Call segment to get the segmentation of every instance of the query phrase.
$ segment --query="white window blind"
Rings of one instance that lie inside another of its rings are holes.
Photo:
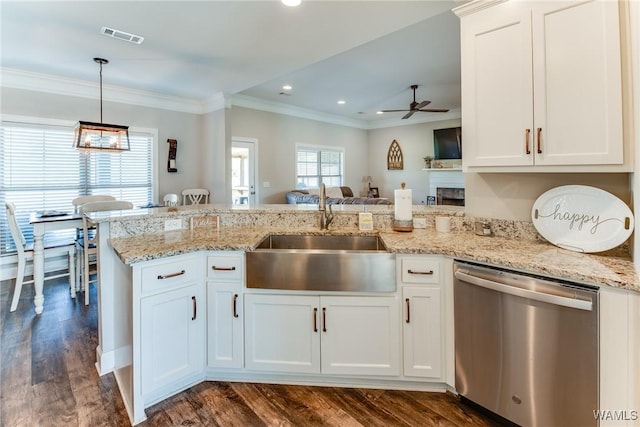
[[[296,150],[296,156],[297,180],[296,188],[318,188],[321,182],[328,186],[341,186],[343,182],[344,166],[344,151],[341,149],[336,149],[321,147],[299,146]]]
[[[72,145],[74,131],[72,127],[11,122],[2,122],[0,129],[0,200],[1,204],[0,253],[9,253],[15,249],[7,224],[5,201],[15,203],[18,222],[28,242],[32,240],[32,228],[29,223],[29,214],[34,211],[47,210],[73,211],[72,200],[79,196],[97,194],[111,195],[120,200],[130,201],[136,206],[152,202],[153,188],[153,159],[154,134],[130,132],[131,151],[119,154],[91,152],[87,153],[76,150]],[[59,231],[59,235],[74,235],[72,231]]]

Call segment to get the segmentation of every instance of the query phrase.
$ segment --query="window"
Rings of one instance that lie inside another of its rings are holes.
[[[318,188],[322,182],[327,186],[341,186],[343,182],[344,164],[344,150],[337,148],[298,146],[296,149],[296,163],[297,173],[296,188]]]
[[[3,121],[0,128],[0,202],[2,207],[0,215],[0,254],[11,252],[15,249],[8,227],[4,205],[7,200],[16,204],[16,216],[27,241],[32,240],[32,228],[29,224],[29,214],[38,209],[72,211],[71,201],[80,195],[106,194],[132,202],[134,206],[145,205],[153,200],[153,151],[155,135],[150,132],[130,132],[131,151],[118,154],[107,153],[81,152],[72,147],[74,132],[73,126],[13,122]],[[73,236],[73,231],[64,230],[59,234]]]

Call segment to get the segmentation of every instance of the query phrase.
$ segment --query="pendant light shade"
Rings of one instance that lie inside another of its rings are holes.
[[[103,64],[107,64],[108,60],[101,58],[93,58],[100,66],[100,123],[80,121],[76,124],[74,145],[77,149],[87,151],[101,151],[118,153],[130,150],[130,144],[128,130],[128,126],[108,124],[102,123],[102,68]]]

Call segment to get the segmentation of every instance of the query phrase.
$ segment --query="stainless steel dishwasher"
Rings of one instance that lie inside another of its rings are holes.
[[[464,398],[522,426],[566,427],[573,426],[598,426],[593,412],[598,406],[598,293],[597,288],[463,262],[454,262],[455,360],[455,383],[457,392]]]

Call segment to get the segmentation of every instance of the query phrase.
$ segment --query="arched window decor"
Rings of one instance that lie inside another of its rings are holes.
[[[394,139],[391,144],[388,151],[387,158],[387,164],[388,170],[403,170],[403,156],[401,148],[398,142]]]

